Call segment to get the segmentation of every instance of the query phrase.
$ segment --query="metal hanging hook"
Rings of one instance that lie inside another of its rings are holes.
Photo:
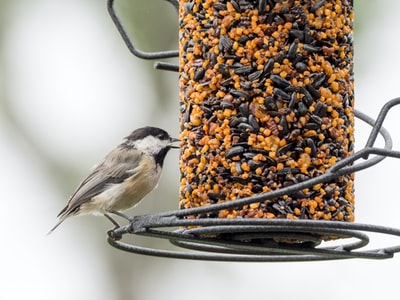
[[[107,0],[107,9],[109,14],[126,45],[131,53],[137,57],[148,60],[170,58],[179,56],[179,50],[172,50],[149,52],[143,51],[139,49],[135,46],[130,38],[127,33],[122,23],[116,13],[114,6],[114,0]],[[155,62],[155,69],[160,69],[172,71],[178,71],[178,65],[162,62]],[[176,0],[165,0],[173,5],[177,11],[180,3]]]

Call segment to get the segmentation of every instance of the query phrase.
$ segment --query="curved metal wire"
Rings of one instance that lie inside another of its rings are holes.
[[[352,155],[336,163],[323,175],[277,190],[233,201],[202,207],[171,211],[153,215],[146,215],[129,218],[130,224],[110,231],[108,241],[112,246],[125,251],[141,254],[165,257],[219,261],[307,261],[358,258],[379,259],[392,258],[395,252],[400,252],[400,244],[393,246],[376,249],[362,250],[369,242],[369,237],[365,232],[400,237],[400,229],[375,225],[351,223],[347,222],[315,220],[259,219],[230,219],[208,218],[188,219],[184,217],[203,214],[271,199],[292,193],[319,183],[329,181],[337,177],[359,171],[370,167],[380,162],[386,157],[400,158],[400,151],[392,150],[393,143],[389,133],[382,125],[387,114],[393,106],[400,104],[400,98],[396,98],[385,104],[378,115],[376,121],[357,110],[355,116],[370,125],[372,129],[365,147]],[[168,240],[174,245],[197,252],[179,251],[147,248],[132,244],[125,243],[120,240],[126,234],[138,235]],[[325,246],[323,240],[335,236],[342,243],[334,246]],[[379,148],[374,146],[378,133],[384,138],[384,148]],[[356,163],[360,158],[365,161]],[[369,159],[370,154],[376,155]]]
[[[135,46],[129,37],[122,23],[116,13],[114,6],[114,0],[107,0],[107,9],[109,14],[115,25],[123,40],[131,53],[137,57],[144,59],[159,59],[177,57],[179,56],[179,50],[173,50],[150,52],[142,51]],[[177,71],[177,65],[170,64],[166,63],[159,62],[155,66],[156,69],[159,69]],[[164,0],[170,3],[174,6],[177,11],[179,7],[179,2],[176,0]]]
[[[166,227],[180,224],[188,227],[188,223],[205,226],[209,223],[216,223],[219,228],[216,232],[223,231],[233,231],[254,230],[260,232],[266,232],[279,233],[287,231],[296,239],[300,236],[295,233],[318,234],[322,233],[335,234],[340,238],[356,238],[357,242],[319,248],[301,244],[300,245],[275,242],[272,238],[269,243],[261,244],[250,242],[215,239],[215,238],[198,237],[190,232],[192,230],[182,231],[164,231],[149,229],[134,233],[150,237],[166,239],[176,245],[189,249],[206,252],[208,253],[188,252],[148,248],[126,243],[109,237],[108,242],[113,246],[121,250],[141,254],[164,257],[216,261],[260,261],[264,262],[281,261],[309,261],[357,258],[376,259],[383,259],[392,258],[395,253],[400,251],[400,246],[394,246],[363,251],[357,250],[368,244],[370,238],[363,232],[377,233],[383,235],[389,235],[400,237],[400,229],[373,225],[331,221],[294,220],[278,219],[204,219],[202,220],[190,220],[198,222],[186,222],[182,220],[165,224]],[[117,230],[120,234],[133,233],[133,228],[124,227]],[[287,237],[285,234],[273,234],[269,236],[276,238]]]

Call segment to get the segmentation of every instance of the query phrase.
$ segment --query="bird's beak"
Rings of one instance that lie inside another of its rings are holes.
[[[172,138],[171,136],[169,146],[171,148],[179,149],[181,147],[178,145],[174,145],[172,144],[180,141],[180,139],[176,138]]]

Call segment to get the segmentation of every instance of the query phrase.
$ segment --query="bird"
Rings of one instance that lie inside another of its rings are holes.
[[[92,214],[97,215],[105,215],[118,229],[119,225],[110,215],[111,214],[126,216],[120,212],[135,206],[149,193],[157,187],[161,174],[165,157],[171,148],[180,148],[175,144],[179,139],[171,137],[165,130],[155,127],[147,126],[134,130],[131,134],[124,138],[123,142],[107,154],[101,162],[96,166],[92,170],[86,178],[81,182],[67,202],[65,206],[58,215],[59,221],[47,234],[51,233],[69,217],[72,216]]]

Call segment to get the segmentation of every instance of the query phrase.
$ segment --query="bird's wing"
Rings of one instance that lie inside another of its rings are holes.
[[[118,147],[117,149],[108,154],[104,160],[96,167],[93,170],[80,184],[70,198],[65,208],[59,213],[58,217],[61,217],[73,214],[78,211],[80,206],[84,203],[88,201],[93,197],[101,193],[106,189],[108,185],[120,183],[137,172],[140,161],[141,154],[134,151],[125,150],[121,151]]]

